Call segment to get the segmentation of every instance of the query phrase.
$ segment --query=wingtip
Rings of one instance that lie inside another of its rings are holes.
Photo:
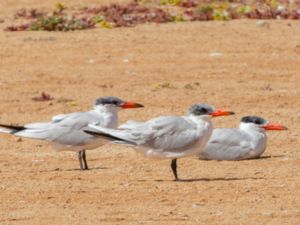
[[[83,130],[85,133],[90,134],[96,136],[102,136],[102,133],[97,132],[88,130]]]
[[[10,133],[13,134],[15,133],[23,130],[26,129],[24,126],[6,125],[8,124],[0,124],[0,128],[1,127],[5,129],[10,130],[9,134]]]

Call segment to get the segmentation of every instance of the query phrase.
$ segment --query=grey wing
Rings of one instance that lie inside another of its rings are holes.
[[[145,123],[143,122],[136,121],[130,120],[126,122],[127,123],[122,124],[117,128],[122,129],[135,129],[140,126],[143,127]]]
[[[251,144],[251,137],[246,133],[238,129],[234,128],[230,129],[231,128],[220,128],[218,129],[214,129],[212,135],[204,149],[199,156],[200,159],[221,160],[239,160],[244,158],[249,152],[253,150],[253,146]]]
[[[120,129],[114,129],[101,126],[94,124],[90,124],[89,127],[100,132],[99,134],[103,133],[111,136],[111,140],[113,140],[117,139],[117,143],[122,143],[121,139],[122,140],[126,142],[123,143],[139,145],[143,145],[147,139],[148,139],[151,134],[151,130],[147,122],[146,122],[129,121],[124,124],[123,124],[118,127]]]
[[[157,149],[161,149],[169,151],[174,151],[191,146],[198,142],[199,139],[203,134],[194,123],[187,119],[183,117],[171,116],[165,116],[163,117],[159,117],[155,119],[148,121],[147,125],[148,124],[150,131],[148,134],[146,142],[147,147]]]
[[[124,130],[118,130],[91,125],[91,127],[103,133],[108,134],[119,139],[132,143],[143,146],[147,148],[176,151],[178,149],[192,145],[198,141],[198,138],[203,134],[199,130],[195,124],[188,120],[183,117],[169,116],[162,117],[158,117],[143,123],[139,123],[135,125],[131,124],[130,129]]]
[[[39,130],[42,129],[47,129],[51,126],[51,122],[37,122],[39,123],[34,123],[26,124],[24,127],[28,129],[35,129]]]
[[[89,112],[84,112],[82,113],[74,113],[72,114],[60,121],[55,123],[51,129],[51,135],[46,139],[60,144],[69,145],[83,145],[89,142],[89,141],[94,137],[82,131],[88,129],[88,124],[91,123],[97,123],[98,125],[102,125],[103,123],[103,118],[98,116],[96,116]]]
[[[83,113],[79,113],[75,112],[77,113],[64,114],[60,114],[52,117],[52,120],[49,122],[41,122],[26,124],[24,127],[28,129],[48,129],[55,124],[56,124],[64,120],[65,119],[76,117],[76,115],[79,115]]]
[[[64,119],[77,114],[78,113],[72,113],[68,114],[60,114],[52,117],[52,123],[56,123],[61,121],[64,120]]]
[[[42,123],[30,124],[26,125],[26,129],[18,133],[19,136],[27,137],[32,138],[43,139],[55,142],[59,144],[66,145],[83,145],[89,142],[92,136],[82,131],[85,129],[88,129],[88,123],[94,123],[101,124],[103,119],[103,118],[96,116],[89,112],[83,112],[81,113],[76,113],[66,114],[62,117],[53,119],[50,123]]]

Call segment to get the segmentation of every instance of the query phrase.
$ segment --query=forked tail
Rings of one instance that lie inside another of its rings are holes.
[[[23,126],[18,126],[10,125],[0,124],[0,132],[4,133],[13,134],[14,134],[25,129],[27,129]]]
[[[104,138],[119,144],[125,144],[136,145],[136,143],[129,141],[123,139],[112,135],[107,133],[97,132],[88,130],[84,130],[84,132],[94,136],[96,136]]]

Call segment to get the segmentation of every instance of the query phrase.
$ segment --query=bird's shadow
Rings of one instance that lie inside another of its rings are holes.
[[[262,160],[266,159],[279,158],[287,157],[284,155],[273,155],[275,156],[269,155],[271,156],[260,156],[259,158],[247,159],[244,160]]]
[[[203,182],[220,181],[233,181],[250,180],[255,180],[266,179],[262,177],[253,177],[237,178],[227,178],[221,177],[223,178],[202,178],[186,179],[181,179],[176,182],[199,182],[203,181]]]
[[[88,170],[82,170],[78,168],[74,169],[63,169],[59,168],[48,170],[42,170],[39,172],[55,172],[59,171],[64,172],[76,171],[85,172],[96,170],[101,170],[112,169],[108,167],[102,167],[98,166],[100,167],[89,168]]]
[[[257,158],[242,159],[238,160],[219,160],[203,159],[199,159],[199,161],[214,161],[221,162],[219,161],[235,162],[247,161],[252,160],[262,160],[276,158],[282,158],[287,156],[284,155],[270,155],[266,156],[261,156]]]
[[[266,179],[263,177],[253,177],[235,178],[226,178],[223,177],[219,178],[203,178],[185,179],[181,179],[177,181],[173,180],[162,180],[160,179],[156,180],[153,181],[157,182],[179,182],[177,183],[184,182],[203,182],[220,181],[232,181],[249,180],[255,180]],[[150,180],[139,179],[141,180],[136,180],[139,182],[145,182]]]

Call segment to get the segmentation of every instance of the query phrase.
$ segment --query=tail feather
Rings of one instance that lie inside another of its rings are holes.
[[[40,126],[39,124],[28,124],[31,126],[27,127],[27,125],[23,126],[16,126],[12,125],[0,124],[0,132],[10,134],[17,136],[22,137],[37,139],[47,139],[49,136],[48,129],[40,128],[42,129],[38,129],[35,127],[46,127],[42,124],[40,124],[44,126]]]
[[[84,132],[90,134],[94,136],[100,136],[108,139],[112,141],[118,140],[121,141],[125,141],[120,138],[116,137],[115,137],[109,134],[97,132],[88,130],[84,130]]]
[[[92,131],[88,130],[84,130],[84,132],[90,134],[94,136],[97,136],[102,137],[119,144],[127,144],[136,145],[136,143],[129,141],[123,139],[112,135],[110,134],[99,132]]]
[[[0,124],[0,132],[12,134],[14,134],[25,129],[27,129],[23,126],[16,126],[12,125]]]

